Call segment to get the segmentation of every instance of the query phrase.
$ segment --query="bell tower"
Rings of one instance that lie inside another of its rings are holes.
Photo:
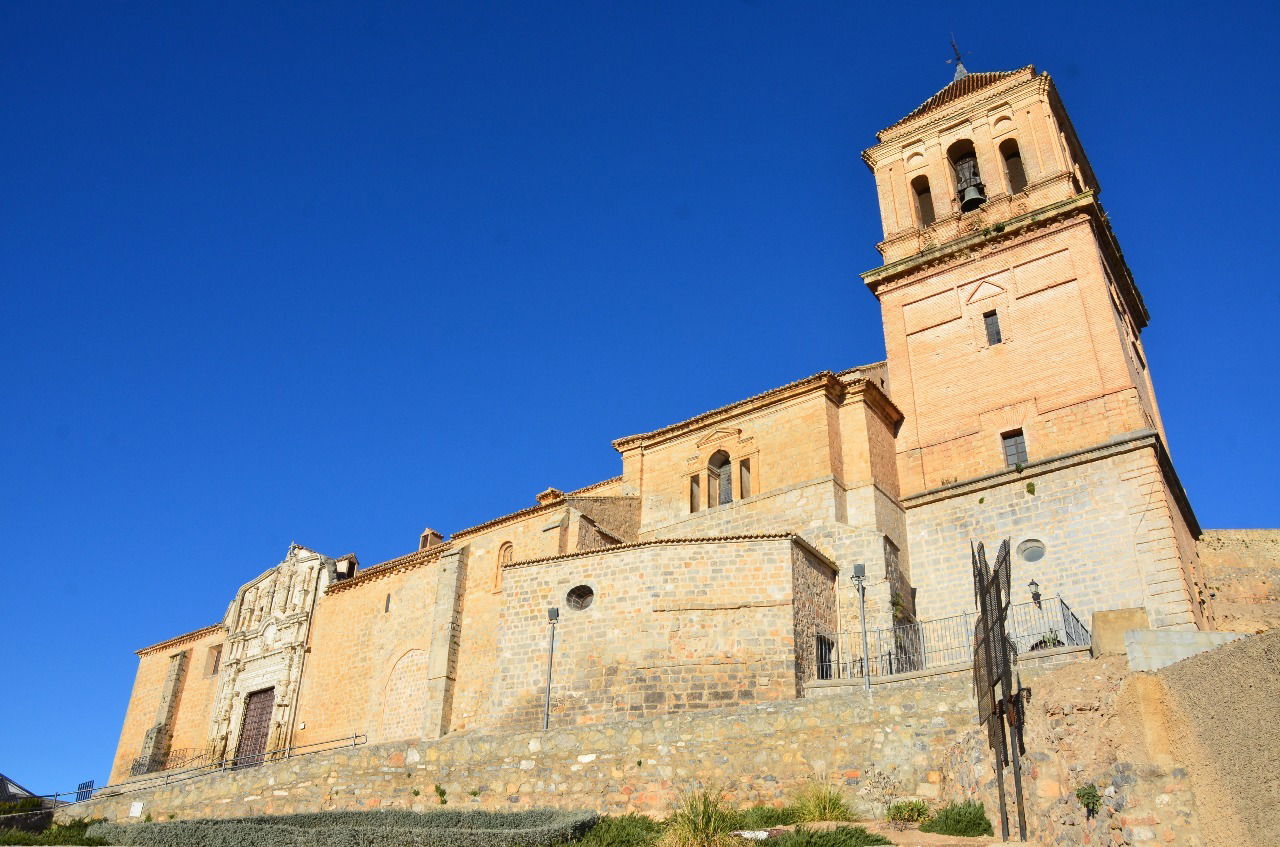
[[[947,551],[927,549],[933,518],[949,508],[952,520],[968,514],[974,537],[1035,541],[1043,561],[1020,563],[1029,577],[1083,609],[1144,608],[1153,627],[1207,627],[1209,618],[1194,551],[1199,526],[1173,469],[1140,334],[1149,321],[1145,306],[1098,198],[1100,187],[1051,79],[1030,66],[1007,72],[970,73],[958,61],[955,79],[906,116],[877,134],[878,144],[862,153],[875,178],[885,239],[877,245],[885,263],[862,277],[881,304],[891,397],[906,416],[896,446],[904,508],[908,510],[914,582],[927,587],[931,560],[938,568]],[[921,617],[941,617],[955,602],[922,597]]]

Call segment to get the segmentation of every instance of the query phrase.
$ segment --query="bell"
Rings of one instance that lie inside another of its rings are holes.
[[[969,212],[977,208],[987,200],[984,194],[980,183],[963,188],[960,198],[960,208],[962,212]]]

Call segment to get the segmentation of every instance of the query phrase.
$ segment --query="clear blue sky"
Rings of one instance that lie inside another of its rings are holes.
[[[722,2],[624,3],[36,3],[1,7],[0,291],[7,338],[0,366],[6,413],[0,418],[1,524],[7,578],[0,605],[7,668],[0,700],[0,770],[37,791],[67,790],[84,778],[105,779],[134,674],[136,648],[219,620],[236,587],[278,561],[292,539],[332,555],[354,550],[367,565],[413,549],[424,524],[447,533],[531,504],[540,489],[579,487],[620,471],[610,439],[659,426],[809,374],[883,358],[878,309],[856,274],[876,265],[879,227],[872,181],[858,154],[888,125],[949,81],[947,34],[954,29],[973,71],[1036,65],[1054,75],[1104,188],[1103,198],[1153,316],[1145,338],[1177,468],[1205,527],[1280,525],[1277,494],[1275,198],[1278,16],[1276,4],[912,3],[901,16],[864,3]]]

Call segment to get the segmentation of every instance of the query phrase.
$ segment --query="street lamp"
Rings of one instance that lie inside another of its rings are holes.
[[[1038,609],[1041,608],[1041,601],[1042,597],[1039,584],[1033,579],[1029,581],[1028,586],[1032,600],[1035,605]]]
[[[860,617],[862,633],[864,690],[870,691],[869,657],[869,650],[866,617],[865,592],[866,588],[865,583],[866,574],[865,564],[859,563],[853,565],[852,579],[858,591],[860,600]]]
[[[548,612],[548,619],[550,630],[550,636],[547,671],[543,729],[545,732],[549,727],[549,719],[551,704],[551,696],[552,674],[555,644],[555,628],[559,615],[558,607],[549,607]]]

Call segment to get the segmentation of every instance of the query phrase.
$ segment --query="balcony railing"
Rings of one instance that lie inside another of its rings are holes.
[[[928,670],[972,663],[974,630],[976,611],[946,618],[867,631],[868,656],[862,656],[862,630],[841,633],[832,662],[819,662],[817,673],[819,679],[860,678],[867,672],[873,677]],[[1066,646],[1082,647],[1090,645],[1090,633],[1060,596],[1033,602],[1011,605],[1009,613],[1007,630],[1015,645],[1019,656],[1033,655],[1039,651]]]

